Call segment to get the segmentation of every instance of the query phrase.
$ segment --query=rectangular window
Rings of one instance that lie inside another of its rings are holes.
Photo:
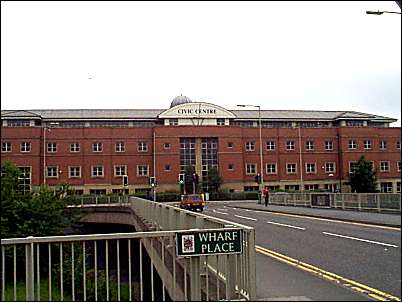
[[[47,143],[47,152],[50,153],[55,153],[57,151],[57,147],[56,143]]]
[[[70,152],[80,152],[80,144],[78,143],[71,143],[70,146]]]
[[[364,140],[364,149],[367,150],[368,150],[372,148],[371,145],[371,141],[369,140]]]
[[[398,140],[396,143],[396,147],[399,151],[401,148],[401,142]]]
[[[267,163],[266,166],[266,173],[269,174],[276,174],[277,172],[277,164],[275,163]]]
[[[380,141],[380,147],[379,145],[380,150],[386,150],[387,148],[387,142],[383,140]]]
[[[355,140],[349,140],[349,149],[357,149],[357,144]]]
[[[2,142],[2,147],[1,152],[11,152],[11,143],[9,142]]]
[[[103,166],[92,166],[92,177],[103,177],[104,173],[103,168]]]
[[[392,182],[382,182],[381,184],[380,182],[381,192],[382,193],[392,193]]]
[[[270,151],[276,150],[275,149],[275,141],[267,141],[266,144],[266,149]]]
[[[397,171],[400,172],[401,172],[401,161],[398,161],[397,164]]]
[[[232,170],[230,171],[234,170],[234,165],[232,164],[228,164],[228,170]]]
[[[325,173],[334,173],[335,171],[335,163],[333,162],[326,162],[325,165]]]
[[[125,152],[125,143],[123,142],[116,142],[115,145],[115,152]]]
[[[164,149],[170,149],[171,146],[170,143],[164,143]]]
[[[92,151],[95,152],[102,152],[103,148],[102,143],[98,142],[94,143],[92,145]]]
[[[317,190],[319,189],[319,185],[317,184],[309,184],[305,185],[305,191],[310,191]]]
[[[349,174],[353,173],[357,167],[357,161],[349,161]]]
[[[333,149],[333,142],[331,141],[325,141],[325,150],[328,151],[334,150]]]
[[[224,126],[225,124],[225,119],[223,118],[218,118],[217,121],[217,125],[220,126]]]
[[[297,164],[295,163],[287,163],[286,166],[286,170],[287,174],[295,174],[297,171]]]
[[[29,167],[18,167],[20,171],[20,175],[18,177],[18,191],[23,193],[28,192],[30,192],[31,188],[31,172],[32,168],[28,166]]]
[[[380,161],[380,171],[383,172],[389,172],[389,161]]]
[[[295,142],[293,141],[287,141],[286,144],[286,149],[289,150],[294,150],[295,148]]]
[[[114,166],[114,175],[115,177],[119,177],[124,175],[128,175],[126,173],[126,166],[124,165],[116,165],[118,166]]]
[[[254,151],[255,149],[255,142],[253,141],[247,141],[245,145],[246,151]]]
[[[178,119],[169,119],[169,124],[170,126],[174,126],[178,125]]]
[[[137,168],[137,176],[148,176],[148,166],[146,165],[138,165]]]
[[[285,190],[288,191],[299,191],[299,185],[285,185]]]
[[[20,145],[20,151],[23,152],[30,152],[31,150],[31,143],[29,142],[22,142]]]
[[[166,172],[170,172],[171,170],[171,166],[168,164],[166,164],[164,168],[164,169]]]
[[[316,173],[316,164],[314,163],[306,163],[306,173],[313,174],[311,173]]]
[[[310,151],[314,150],[314,141],[307,141],[306,144],[306,150],[309,150]]]
[[[79,166],[70,166],[69,169],[69,177],[72,178],[77,178],[75,177],[80,178],[81,176],[81,167]]]
[[[57,178],[58,176],[58,167],[56,166],[48,166],[47,169],[46,177],[51,178]]]
[[[139,142],[137,146],[138,153],[139,152],[146,152],[148,150],[147,145],[147,143],[145,142]]]
[[[233,148],[233,143],[232,142],[228,142],[227,145],[228,148]]]
[[[29,127],[31,123],[30,124],[30,120],[8,120],[7,122],[7,126],[10,127]]]
[[[397,182],[396,187],[396,191],[397,193],[401,193],[401,182]]]
[[[256,174],[256,164],[246,164],[246,173],[247,175],[251,175]]]

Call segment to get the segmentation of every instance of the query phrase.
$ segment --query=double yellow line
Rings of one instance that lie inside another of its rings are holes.
[[[381,301],[401,301],[401,299],[373,288],[335,274],[321,269],[306,263],[302,262],[298,260],[256,245],[256,251],[260,253],[275,259],[293,266],[297,268],[318,276],[328,280],[336,283],[342,286],[349,288],[354,291],[359,293],[364,294],[374,299]]]

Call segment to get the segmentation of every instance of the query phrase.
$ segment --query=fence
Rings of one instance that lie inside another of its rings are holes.
[[[168,295],[173,300],[226,300],[237,299],[256,300],[255,277],[255,233],[253,228],[162,204],[131,197],[129,206],[154,230],[145,232],[106,234],[19,238],[1,240],[2,252],[2,300],[107,300],[166,300]],[[190,230],[194,233],[221,230],[242,230],[242,253],[238,254],[206,255],[189,257],[177,257],[175,236],[178,230]]]
[[[367,210],[372,210],[380,212],[401,212],[401,195],[393,193],[314,193],[316,192],[308,193],[274,193],[270,194],[270,203],[277,205],[286,205],[312,207],[324,207],[342,209]],[[313,203],[316,198],[321,198],[322,202],[317,204]]]

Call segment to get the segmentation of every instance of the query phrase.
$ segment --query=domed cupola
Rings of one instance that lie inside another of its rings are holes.
[[[182,94],[179,96],[175,97],[171,103],[170,108],[172,108],[172,107],[186,103],[190,103],[192,102],[191,99],[186,96],[183,96]]]

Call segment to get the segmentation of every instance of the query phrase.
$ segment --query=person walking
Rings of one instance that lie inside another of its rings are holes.
[[[265,206],[267,207],[269,200],[269,191],[267,187],[264,187],[263,191],[263,195],[265,199]]]

